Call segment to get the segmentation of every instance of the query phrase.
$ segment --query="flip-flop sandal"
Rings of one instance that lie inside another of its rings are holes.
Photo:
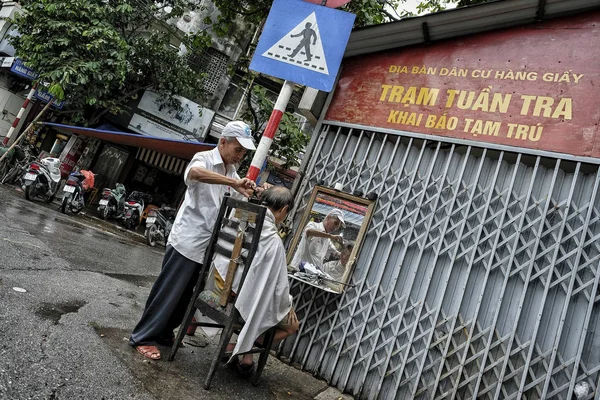
[[[242,376],[247,377],[253,374],[255,367],[255,365],[254,360],[250,365],[238,363],[236,366],[236,372]]]
[[[138,353],[139,353],[145,357],[152,360],[160,360],[161,356],[159,349],[155,346],[151,345],[140,345],[142,346],[137,346],[135,347]]]

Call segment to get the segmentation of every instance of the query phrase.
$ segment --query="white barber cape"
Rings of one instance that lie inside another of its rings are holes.
[[[287,273],[286,256],[284,247],[275,224],[275,219],[271,211],[267,210],[257,250],[241,290],[237,294],[236,306],[245,323],[238,337],[237,343],[232,355],[246,352],[252,349],[254,341],[267,330],[276,325],[287,316],[291,308],[291,297],[289,293],[289,285]],[[214,260],[215,267],[223,279],[227,273],[229,259],[217,254]],[[235,292],[240,278],[236,276],[233,287]],[[239,268],[236,274],[240,276],[243,269]]]

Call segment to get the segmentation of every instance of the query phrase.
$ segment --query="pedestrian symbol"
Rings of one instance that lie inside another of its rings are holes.
[[[329,74],[318,27],[316,14],[313,12],[305,19],[264,53],[263,56],[279,61],[328,75]]]
[[[332,91],[355,18],[353,14],[299,0],[274,0],[250,65],[251,70],[283,79],[324,91]]]

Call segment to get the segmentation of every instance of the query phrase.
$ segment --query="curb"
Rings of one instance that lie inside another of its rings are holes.
[[[87,212],[94,209],[90,209],[90,206],[86,206],[78,215],[82,217],[86,218],[105,224],[109,225],[117,230],[122,232],[127,233],[133,236],[136,236],[141,239],[146,240],[145,235],[139,233],[134,231],[129,230],[116,224],[94,216],[89,214]],[[52,202],[60,207],[62,204],[62,198],[55,197],[54,201]]]
[[[111,226],[120,231],[123,232],[127,233],[133,236],[137,236],[139,238],[144,240],[145,241],[146,239],[144,235],[134,231],[129,230],[116,224],[110,223],[105,220],[102,219],[91,215],[88,215],[85,211],[82,213],[80,213],[81,216],[86,218],[111,225]]]

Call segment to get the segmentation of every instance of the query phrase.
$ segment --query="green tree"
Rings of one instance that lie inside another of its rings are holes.
[[[198,53],[211,44],[213,34],[224,36],[231,35],[236,21],[255,28],[264,22],[273,0],[240,1],[234,0],[212,0],[221,13],[217,19],[205,21],[211,28],[192,35],[183,34],[170,23],[189,11],[201,9],[201,2],[194,0],[91,0],[25,0],[23,4],[24,13],[13,20],[21,34],[12,41],[18,56],[40,74],[40,81],[50,83],[50,92],[66,102],[66,108],[62,113],[71,116],[72,122],[94,125],[108,112],[118,113],[130,98],[148,88],[152,88],[166,95],[178,95],[197,99],[202,90],[203,75],[191,69],[186,60],[170,45],[182,43],[191,51]],[[293,114],[285,113],[271,153],[286,161],[285,167],[297,165],[297,157],[308,141],[308,136],[300,130]],[[251,95],[248,99],[249,111],[244,117],[259,135],[268,119],[272,106],[261,87],[251,85],[256,76],[248,70],[249,58],[242,57],[232,70],[245,72]],[[342,8],[356,14],[356,26],[379,24],[394,18],[390,11],[397,9],[403,0],[353,0]]]
[[[197,94],[201,89],[203,75],[190,68],[186,60],[170,44],[194,39],[182,34],[167,22],[178,17],[185,11],[197,7],[197,2],[193,0],[164,0],[160,4],[145,0],[28,0],[23,3],[23,14],[16,17],[14,23],[21,35],[13,39],[13,44],[19,57],[40,74],[39,81],[50,83],[50,93],[66,100],[66,108],[62,113],[71,115],[73,122],[96,124],[106,112],[119,112],[124,104],[133,96],[150,87],[164,94],[177,94],[186,97]]]

